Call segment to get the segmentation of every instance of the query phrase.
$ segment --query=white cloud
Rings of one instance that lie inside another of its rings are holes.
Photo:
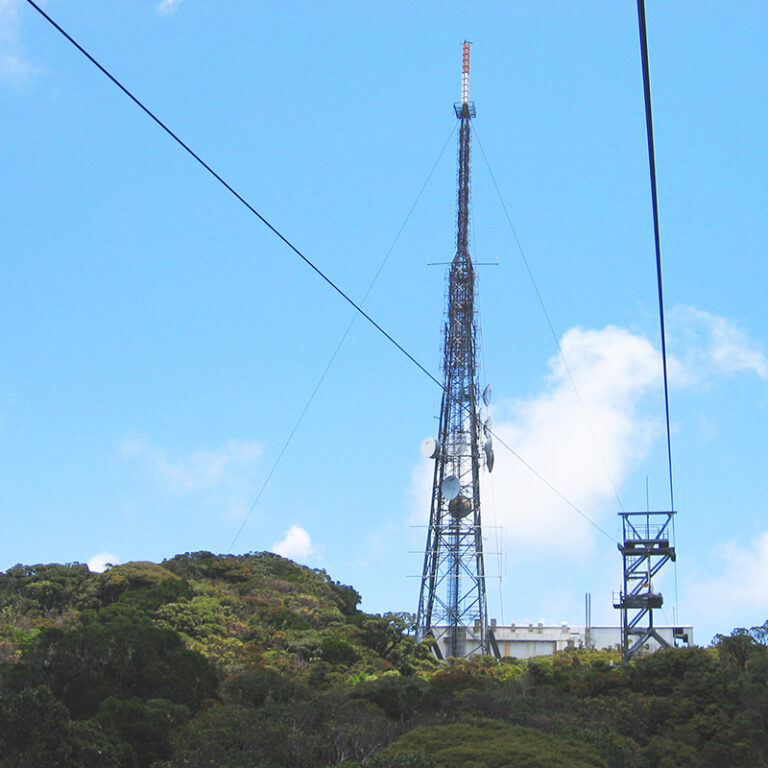
[[[669,312],[670,346],[678,346],[682,368],[677,372],[683,376],[669,376],[672,382],[683,385],[704,380],[717,373],[753,373],[763,380],[768,380],[768,362],[759,345],[732,321],[726,318],[708,313],[691,306],[680,305]]]
[[[176,11],[183,0],[162,0],[156,7],[156,9],[159,14],[166,15],[170,14]]]
[[[122,457],[134,464],[152,480],[147,492],[159,491],[167,496],[175,497],[186,509],[189,514],[194,508],[201,513],[213,511],[229,519],[242,520],[247,514],[254,500],[263,452],[262,445],[258,442],[233,439],[216,448],[199,448],[180,454],[171,455],[168,451],[151,443],[147,438],[141,435],[130,435],[121,442]]]
[[[660,356],[648,339],[611,325],[603,330],[572,329],[563,336],[561,346],[568,370],[559,355],[549,361],[550,372],[543,392],[535,397],[500,404],[495,411],[495,433],[552,485],[588,516],[601,524],[607,514],[616,512],[614,486],[618,488],[629,469],[646,454],[658,424],[638,409],[644,395],[660,385]],[[565,502],[506,449],[496,445],[496,469],[483,486],[483,509],[493,508],[496,522],[504,527],[511,557],[524,559],[529,548],[556,550],[578,557],[593,538],[594,530]],[[572,374],[579,396],[575,394],[568,372]]]
[[[115,565],[121,563],[119,556],[109,552],[105,551],[94,556],[88,560],[87,565],[90,571],[100,573],[104,571],[108,565]]]
[[[186,456],[171,460],[166,451],[151,444],[143,435],[132,435],[122,440],[121,449],[124,457],[137,460],[150,469],[157,481],[169,489],[181,493],[188,493],[210,488],[226,486],[242,479],[244,475],[252,474],[254,463],[263,455],[262,445],[256,442],[233,439],[216,449],[196,449]]]
[[[554,487],[618,542],[619,536],[615,487],[621,493],[630,474],[637,471],[653,445],[664,433],[661,357],[653,339],[611,325],[600,330],[573,328],[563,335],[561,345],[568,369],[559,356],[551,358],[541,388],[529,397],[498,402],[493,408],[494,432]],[[596,594],[609,593],[619,581],[618,555],[603,536],[496,440],[494,473],[482,473],[481,490],[487,555],[497,550],[495,525],[504,527],[504,560],[498,571],[513,574],[515,609],[527,612],[546,601],[548,611],[571,610],[584,586]],[[669,315],[675,343],[668,359],[671,383],[681,389],[736,374],[767,378],[768,364],[758,345],[729,320],[691,307],[676,307]],[[750,547],[731,547],[720,570],[724,574],[696,589],[703,613],[711,613],[711,605],[725,606],[739,592],[739,604],[755,603],[756,624],[768,611],[768,532]],[[412,523],[426,526],[434,464],[422,459],[412,473],[410,493],[414,510]],[[579,580],[564,578],[554,588],[550,573],[569,571],[580,573]],[[493,558],[486,557],[486,572],[495,575]],[[579,395],[575,395],[568,371],[573,375]],[[607,614],[600,621],[616,621]]]
[[[286,532],[282,540],[274,543],[271,548],[273,552],[287,558],[296,559],[303,559],[314,553],[309,533],[303,528],[293,524]]]
[[[431,500],[434,466],[432,460],[422,460],[416,464],[411,474],[411,482],[408,491],[409,505],[412,512],[409,521],[410,525],[415,526],[425,525],[428,521],[429,507]]]
[[[660,419],[648,416],[640,406],[646,394],[661,387],[661,355],[645,337],[611,325],[601,330],[570,329],[562,338],[561,347],[568,369],[559,355],[550,359],[542,391],[532,397],[501,402],[493,408],[496,463],[492,474],[483,473],[481,484],[481,501],[491,549],[499,549],[491,526],[503,527],[504,551],[512,569],[518,561],[540,559],[543,553],[575,560],[583,559],[598,532],[524,464],[499,443],[501,439],[550,484],[610,534],[615,535],[617,504],[613,487],[619,488],[626,474],[645,455],[661,425]],[[425,460],[418,465],[412,476],[411,493],[420,524],[425,524],[431,490],[433,463]],[[575,394],[571,375],[579,394]]]
[[[0,41],[6,42],[10,39],[15,39],[17,34],[18,24],[18,11],[20,0],[0,0]]]
[[[41,69],[31,64],[24,59],[19,39],[19,0],[0,0],[0,80],[19,86],[25,82],[33,75],[39,73]]]
[[[717,613],[717,620],[723,633],[744,615],[753,616],[752,625],[762,624],[768,614],[768,529],[746,546],[735,542],[718,543],[715,562],[709,561],[708,576],[699,577],[693,585],[689,587],[686,602],[686,610],[693,615],[711,616],[715,606]],[[698,638],[699,642],[707,642],[712,638]]]
[[[627,475],[650,450],[653,439],[663,431],[661,355],[647,337],[612,325],[600,330],[573,328],[563,335],[560,345],[568,368],[559,355],[550,359],[542,391],[532,397],[502,402],[494,408],[494,432],[558,491],[605,530],[616,538],[616,494]],[[599,533],[527,467],[502,446],[495,445],[496,465],[492,476],[485,475],[481,486],[484,521],[504,526],[508,556],[516,560],[539,557],[543,550],[578,559]],[[768,363],[759,346],[730,320],[689,306],[678,306],[669,313],[677,355],[667,355],[670,380],[679,387],[689,387],[723,374],[753,374],[768,380]],[[415,468],[411,484],[411,494],[420,524],[425,524],[432,479],[432,462],[424,461]],[[643,399],[654,392],[658,396],[646,406]]]
[[[41,70],[22,60],[18,55],[4,50],[0,55],[0,75],[6,80],[18,85],[28,80],[31,75],[35,74]]]

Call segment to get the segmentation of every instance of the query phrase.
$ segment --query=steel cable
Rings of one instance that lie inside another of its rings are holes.
[[[173,131],[50,16],[33,0],[25,1],[35,10],[132,101],[188,154],[292,251],[331,288],[387,340],[436,385],[445,391],[444,385],[359,305],[253,206]],[[613,541],[612,537],[550,483],[494,432],[490,432],[497,440],[503,446],[542,482],[585,520]]]

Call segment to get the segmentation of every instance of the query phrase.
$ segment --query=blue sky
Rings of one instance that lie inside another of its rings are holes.
[[[483,380],[492,383],[494,428],[532,466],[610,535],[598,532],[500,448],[493,476],[483,478],[491,615],[502,621],[583,621],[583,593],[592,592],[594,622],[616,622],[610,599],[619,585],[617,494],[625,509],[645,509],[669,505],[652,230],[635,2],[366,3],[148,1],[103,3],[47,0],[44,8],[349,294],[359,300],[386,258],[365,309],[438,377],[445,267],[455,248],[455,145],[453,103],[459,98],[461,42],[472,40],[472,96],[478,107],[473,148],[472,253],[480,266]],[[429,496],[430,463],[419,454],[420,440],[435,433],[440,390],[363,321],[356,321],[262,496],[256,496],[352,318],[352,310],[176,146],[22,0],[0,0],[1,195],[0,368],[0,569],[18,563],[157,560],[190,550],[228,551],[240,552],[276,549],[358,588],[367,611],[415,610]],[[767,315],[765,310],[768,174],[765,149],[768,5],[746,2],[648,2],[647,11],[669,339],[680,621],[694,624],[697,641],[768,618]],[[491,179],[495,178],[579,392],[571,384]],[[659,585],[667,600],[662,620],[672,622],[676,588],[670,567]]]

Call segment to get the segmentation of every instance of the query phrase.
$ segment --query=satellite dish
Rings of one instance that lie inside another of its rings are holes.
[[[451,475],[444,478],[441,485],[441,490],[443,497],[449,500],[454,500],[458,497],[460,490],[460,481],[456,476]]]
[[[471,512],[472,508],[471,502],[465,497],[459,496],[449,502],[448,510],[452,517],[458,520],[464,518]]]
[[[482,394],[482,398],[485,405],[489,407],[492,397],[492,389],[489,383],[484,389]]]
[[[486,438],[490,438],[492,431],[492,419],[490,416],[483,422],[483,428],[484,434]]]
[[[437,458],[440,452],[440,445],[438,441],[433,438],[427,438],[421,443],[421,447],[420,449],[423,456],[428,459],[432,459]]]
[[[492,453],[492,438],[489,437],[485,442],[484,445],[484,449],[486,456],[490,453]]]
[[[486,453],[486,464],[489,472],[492,472],[495,462],[495,456],[492,448]]]

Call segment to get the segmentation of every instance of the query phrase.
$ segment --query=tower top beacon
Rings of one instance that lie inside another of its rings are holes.
[[[462,67],[461,96],[461,101],[453,105],[457,118],[466,119],[475,117],[476,113],[474,102],[470,101],[469,95],[470,53],[471,42],[465,40],[463,44]]]

